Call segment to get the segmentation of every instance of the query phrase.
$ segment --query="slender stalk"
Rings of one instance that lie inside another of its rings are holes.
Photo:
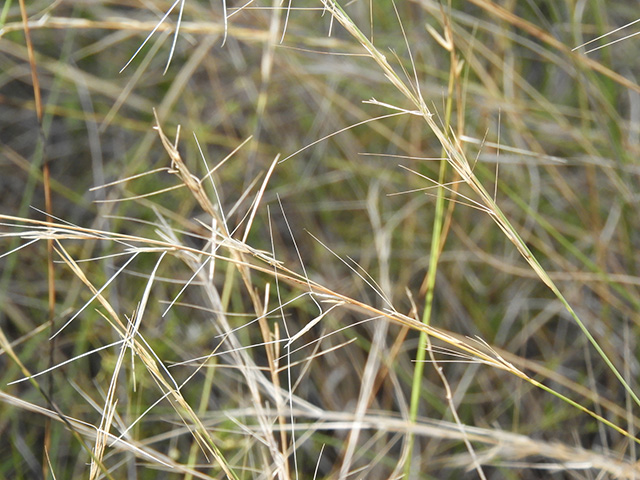
[[[441,160],[439,169],[437,193],[432,231],[428,270],[426,280],[425,304],[422,316],[422,322],[426,325],[430,325],[433,310],[434,292],[439,259],[446,236],[442,237],[445,220],[444,214],[446,197],[444,185],[447,169],[447,160]],[[412,386],[409,418],[412,423],[416,421],[420,404],[422,383],[427,350],[431,348],[431,343],[428,334],[424,331],[420,333],[416,355]],[[456,72],[456,56],[453,45],[450,41],[447,45],[451,58],[444,122],[444,131],[448,132],[450,128],[453,107]],[[409,477],[413,454],[415,439],[414,435],[410,433],[407,440],[408,457],[404,467],[407,478]],[[441,157],[445,158],[446,152],[443,147],[441,151]]]

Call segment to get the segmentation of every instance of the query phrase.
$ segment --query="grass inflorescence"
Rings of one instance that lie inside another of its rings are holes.
[[[639,253],[640,94],[635,10],[623,2],[495,2],[491,0],[379,2],[198,2],[193,0],[77,3],[10,0],[0,10],[1,203],[0,218],[0,428],[7,446],[0,450],[0,478],[281,478],[636,478],[639,411],[636,331],[640,331]]]

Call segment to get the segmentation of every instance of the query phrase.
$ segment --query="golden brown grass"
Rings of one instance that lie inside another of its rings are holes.
[[[586,53],[584,42],[636,20],[625,2],[492,2],[321,2],[302,5],[171,2],[128,4],[7,3],[0,15],[0,83],[3,177],[0,315],[2,377],[0,427],[9,444],[0,457],[0,475],[9,478],[477,478],[635,478],[638,418],[636,332],[639,328],[638,225],[639,94],[633,37]],[[624,37],[624,29],[596,40],[603,43]]]

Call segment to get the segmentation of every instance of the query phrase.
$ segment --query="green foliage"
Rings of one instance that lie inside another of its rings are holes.
[[[32,53],[26,45],[19,3],[7,1],[0,11],[0,189],[0,349],[0,430],[8,447],[0,450],[0,478],[51,478],[400,478],[461,478],[469,473],[485,478],[629,478],[636,474],[638,346],[635,338],[640,328],[638,178],[639,141],[637,40],[633,38],[590,52],[585,51],[624,35],[625,29],[572,52],[573,47],[636,20],[627,2],[494,2],[490,1],[334,2],[252,3],[245,7],[187,0],[183,4],[164,1],[137,4],[97,1],[88,6],[35,0],[26,4]],[[42,96],[43,119],[37,120],[30,52]],[[53,225],[45,224],[45,189],[52,194]],[[51,185],[45,186],[44,164],[50,167]]]

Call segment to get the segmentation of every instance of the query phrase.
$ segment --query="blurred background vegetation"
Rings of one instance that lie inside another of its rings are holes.
[[[165,1],[31,1],[26,4],[44,110],[39,123],[19,2],[6,0],[0,18],[0,214],[44,220],[43,163],[51,165],[52,213],[59,221],[97,230],[171,241],[193,249],[209,249],[211,217],[186,187],[139,198],[180,183],[154,127],[154,108],[166,136],[175,140],[180,125],[178,150],[192,173],[200,178],[246,141],[202,186],[240,240],[253,202],[273,160],[280,155],[246,241],[254,249],[270,252],[287,267],[336,292],[378,309],[393,308],[420,319],[424,308],[437,189],[429,189],[440,176],[441,145],[419,116],[399,115],[369,99],[411,110],[363,48],[323,10],[321,1],[261,2],[186,1],[182,4]],[[638,40],[631,38],[592,52],[585,51],[637,31],[637,24],[571,53],[570,49],[637,19],[637,2],[595,0],[529,1],[501,0],[360,2],[342,6],[402,75],[418,80],[425,101],[473,162],[475,173],[498,204],[631,387],[637,389],[640,287],[640,102]],[[411,478],[457,478],[480,475],[454,421],[443,382],[432,364],[425,364],[417,423],[407,420],[419,332],[394,324],[346,308],[334,310],[304,335],[303,348],[291,355],[291,376],[299,404],[295,413],[297,463],[287,446],[290,478],[336,478],[347,453],[348,437],[375,342],[380,360],[366,413],[372,417],[357,438],[351,478],[396,478],[411,461]],[[430,324],[464,338],[479,338],[528,374],[635,435],[639,410],[559,303],[488,214],[447,190],[444,229]],[[440,352],[439,357],[459,416],[487,478],[631,478],[637,458],[633,442],[574,407],[501,370]],[[55,329],[48,322],[47,244],[43,240],[0,258],[0,327],[23,364],[34,373],[120,339],[94,301],[58,335],[50,357],[50,337],[93,297],[90,289],[62,262],[55,265]],[[212,312],[211,291],[220,297],[231,328],[256,319],[255,305],[233,263],[217,262],[210,285],[198,278],[181,293],[202,258],[175,255],[162,259],[140,329],[164,366],[208,355],[220,344],[219,312]],[[119,410],[110,430],[117,435],[144,413],[126,437],[175,463],[173,469],[125,450],[108,447],[102,462],[114,478],[223,478],[219,465],[201,452],[176,411],[164,400],[146,412],[162,395],[151,375],[128,356],[117,393]],[[66,426],[17,402],[50,409],[48,401],[29,383],[6,385],[24,374],[3,348],[1,357],[0,476],[4,478],[78,478],[88,475],[91,458]],[[256,408],[276,408],[266,393],[257,407],[238,359],[222,354],[191,378],[181,389],[238,478],[267,478],[277,470],[258,432]],[[113,346],[63,366],[38,379],[64,415],[98,426],[120,347]],[[301,331],[319,312],[310,296],[299,298],[280,313],[276,307],[305,293],[305,288],[277,281],[272,273],[255,271],[251,279],[259,298],[268,298],[269,326],[280,339]],[[127,245],[104,237],[63,243],[82,270],[98,289],[125,263]],[[124,322],[140,302],[159,253],[140,253],[103,293]],[[256,323],[235,332],[256,366],[268,368],[263,333]],[[16,235],[25,230],[5,218],[1,254],[30,241]],[[179,385],[195,372],[194,363],[169,368]],[[162,168],[158,172],[96,190],[89,189]],[[410,460],[405,454],[409,432],[417,434]],[[451,183],[460,196],[473,194],[467,186]],[[460,181],[449,168],[443,183]],[[288,372],[276,373],[286,390]],[[273,383],[273,372],[259,373]]]

